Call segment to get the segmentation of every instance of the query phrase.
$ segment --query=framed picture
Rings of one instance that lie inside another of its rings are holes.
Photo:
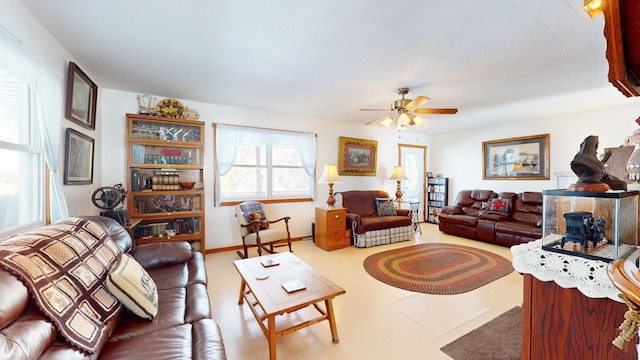
[[[487,141],[482,143],[483,162],[483,179],[488,180],[494,179],[515,180],[549,180],[549,134],[538,135],[497,140]]]
[[[68,127],[66,131],[65,152],[64,185],[71,185],[92,184],[93,180],[94,139]]]
[[[67,86],[66,113],[66,118],[90,129],[95,129],[96,106],[97,100],[97,86],[75,63],[71,62],[69,64]]]
[[[344,137],[339,137],[339,144],[338,175],[368,176],[375,176],[377,167],[377,141],[373,140],[367,140]]]
[[[433,173],[431,172],[427,172],[426,174],[428,178],[433,178]]]

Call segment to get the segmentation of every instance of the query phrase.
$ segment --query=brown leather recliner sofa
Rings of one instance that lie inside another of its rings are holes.
[[[346,208],[346,228],[351,229],[353,238],[353,246],[361,248],[393,243],[403,241],[414,239],[414,231],[411,216],[411,211],[407,209],[395,209],[396,215],[379,216],[376,204],[376,198],[381,199],[389,199],[388,192],[379,190],[353,190],[335,193],[336,206]]]
[[[462,190],[457,196],[454,205],[444,207],[439,216],[439,230],[445,233],[509,247],[515,245],[539,239],[542,237],[542,221],[543,215],[542,208],[543,198],[541,192],[524,192],[517,194],[509,192],[497,193],[491,190]]]
[[[82,217],[96,222],[103,228],[123,253],[128,253],[146,270],[157,286],[158,298],[158,312],[153,320],[146,320],[135,315],[123,306],[106,324],[109,337],[104,346],[91,355],[76,349],[62,337],[55,325],[38,308],[23,283],[10,273],[0,269],[0,359],[207,359],[227,359],[219,327],[211,318],[211,311],[207,288],[207,277],[203,254],[198,251],[193,251],[187,242],[166,243],[151,243],[134,247],[127,231],[113,219],[96,216]],[[0,239],[1,244],[7,239]]]

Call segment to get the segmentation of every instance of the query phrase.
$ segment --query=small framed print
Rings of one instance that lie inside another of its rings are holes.
[[[68,127],[66,131],[65,152],[64,185],[74,185],[93,184],[93,179],[94,142],[94,139]]]
[[[66,118],[79,124],[89,129],[95,129],[96,108],[97,98],[97,85],[74,63],[70,61],[68,70],[67,89],[66,110],[65,114]]]
[[[426,173],[428,178],[433,178],[433,173],[432,172],[428,172]]]

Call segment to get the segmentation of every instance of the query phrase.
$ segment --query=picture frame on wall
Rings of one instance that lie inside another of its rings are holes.
[[[65,114],[66,118],[77,123],[86,128],[94,130],[96,120],[97,86],[74,62],[69,62],[68,72],[66,108]]]
[[[377,167],[377,141],[345,137],[339,137],[338,166],[338,174],[349,176],[375,176]]]
[[[93,171],[94,149],[95,142],[94,139],[71,128],[67,128],[66,133],[65,148],[64,185],[80,185],[93,183]]]
[[[550,173],[549,168],[549,134],[536,135],[488,141],[482,142],[483,166],[483,179],[488,180],[496,179],[499,180],[549,180]]]

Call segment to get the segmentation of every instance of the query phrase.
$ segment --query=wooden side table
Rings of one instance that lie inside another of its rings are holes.
[[[130,236],[134,245],[136,244],[136,240],[134,236],[134,231],[136,226],[140,224],[142,220],[141,218],[130,218],[130,224],[128,225],[124,225],[125,230],[126,229]]]
[[[315,210],[315,245],[327,251],[344,248],[350,246],[350,240],[346,236],[346,208],[323,208],[317,207]]]

